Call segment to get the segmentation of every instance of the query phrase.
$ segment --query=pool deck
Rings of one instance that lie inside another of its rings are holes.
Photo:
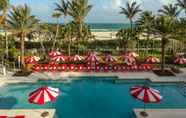
[[[98,77],[117,77],[118,80],[138,80],[142,80],[147,79],[151,81],[152,82],[158,82],[162,83],[163,82],[176,83],[183,82],[181,83],[186,83],[186,68],[183,68],[182,71],[183,72],[179,74],[175,74],[177,75],[173,77],[160,77],[155,74],[152,72],[106,72],[108,73],[102,72],[58,72],[54,73],[50,72],[37,73],[37,72],[31,74],[30,76],[26,77],[12,77],[13,73],[10,72],[6,75],[8,76],[0,76],[1,81],[0,82],[0,86],[5,84],[22,83],[34,83],[38,81],[39,80],[63,80],[61,81],[71,80],[72,78],[73,77],[85,77],[89,76]]]
[[[134,109],[134,112],[136,116],[136,118],[186,118],[186,109],[146,109],[146,111],[148,114],[148,116],[146,117],[142,117],[140,114],[141,111],[143,111],[143,109]]]
[[[0,110],[0,114],[1,116],[5,116],[12,117],[12,118],[19,115],[24,115],[25,117],[26,118],[43,118],[41,115],[41,114],[46,111],[50,114],[46,117],[45,118],[55,118],[55,109],[14,109],[12,110]]]

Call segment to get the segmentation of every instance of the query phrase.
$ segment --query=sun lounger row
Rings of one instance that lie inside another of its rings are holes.
[[[25,116],[21,116],[23,115],[19,116],[12,117],[8,116],[0,116],[0,118],[25,118]]]
[[[93,65],[95,66],[89,65],[80,64],[78,65],[72,64],[66,65],[68,64],[50,64],[52,65],[46,64],[42,65],[38,64],[36,65],[35,65],[33,69],[38,72],[39,71],[65,71],[63,72],[69,71],[86,72],[94,71],[97,72],[114,72],[131,71],[151,71],[153,69],[153,65],[149,64],[132,65],[131,66],[121,65],[111,65],[113,66],[107,65]]]

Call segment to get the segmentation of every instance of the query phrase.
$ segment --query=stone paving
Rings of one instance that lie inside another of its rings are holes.
[[[0,110],[0,116],[7,116],[11,118],[15,118],[13,117],[20,115],[24,115],[25,117],[26,118],[55,118],[55,109],[12,109],[10,110]],[[43,117],[40,115],[44,112],[48,112],[49,113],[48,116],[44,117]]]
[[[146,117],[144,117],[140,115],[140,112],[144,110],[142,109],[134,109],[134,112],[136,116],[136,118],[186,118],[186,109],[146,109],[146,113],[149,115]]]

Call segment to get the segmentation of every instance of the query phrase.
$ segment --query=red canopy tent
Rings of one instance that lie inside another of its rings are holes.
[[[96,54],[94,53],[90,53],[85,59],[85,60],[87,63],[87,68],[91,67],[90,68],[90,71],[92,69],[96,69],[96,67],[99,63],[99,60]]]
[[[105,55],[104,61],[108,63],[113,63],[117,61],[117,59],[111,55],[109,54],[110,55]]]
[[[159,63],[160,61],[160,59],[156,57],[150,56],[151,57],[147,57],[145,61],[148,63]]]
[[[50,57],[54,57],[59,55],[62,54],[58,51],[51,51],[49,54]]]
[[[174,62],[176,64],[181,64],[179,65],[183,64],[186,64],[186,58],[182,57],[177,57]]]

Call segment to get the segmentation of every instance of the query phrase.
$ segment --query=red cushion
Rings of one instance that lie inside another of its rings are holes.
[[[6,116],[0,116],[0,118],[9,118]]]
[[[15,116],[15,118],[25,118],[25,116],[23,115],[19,115],[21,116]]]

